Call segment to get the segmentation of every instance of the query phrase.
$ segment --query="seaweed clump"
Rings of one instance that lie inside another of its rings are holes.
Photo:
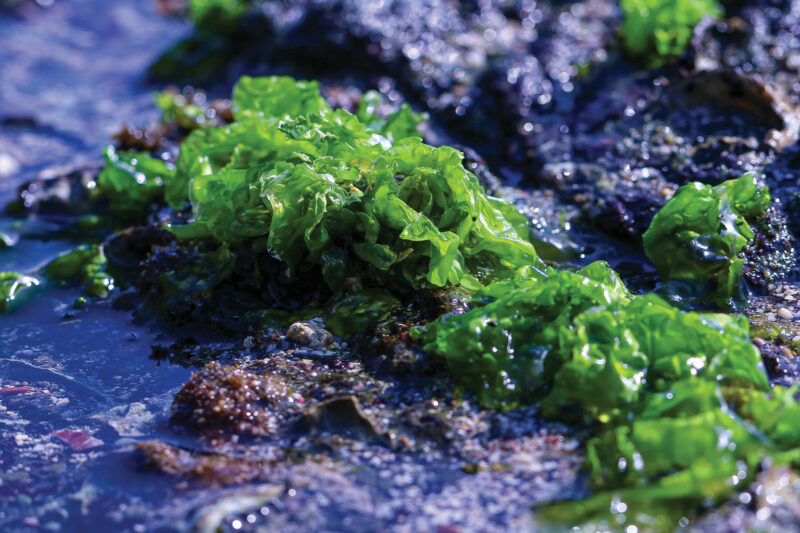
[[[14,272],[2,272],[0,275],[0,313],[9,313],[17,304],[22,295],[39,285],[39,281],[33,277]]]
[[[710,304],[722,309],[735,309],[747,306],[748,300],[743,278],[745,259],[741,254],[755,236],[751,226],[764,216],[770,205],[770,196],[768,188],[758,188],[752,175],[748,173],[737,179],[726,181],[714,187],[695,182],[682,186],[655,216],[649,228],[643,235],[644,251],[657,268],[663,282],[674,282],[690,288],[691,298],[696,304]],[[665,293],[674,292],[671,288],[665,288]]]
[[[381,124],[365,113],[355,116],[344,110],[331,110],[321,98],[316,83],[297,82],[287,78],[244,78],[238,84],[232,97],[236,121],[231,126],[194,132],[181,147],[174,187],[167,186],[167,199],[173,206],[190,197],[195,220],[191,224],[171,228],[178,238],[212,238],[224,245],[249,245],[283,262],[292,272],[301,264],[319,265],[326,283],[335,292],[341,292],[345,278],[365,279],[370,272],[386,273],[385,283],[402,279],[413,288],[451,284],[480,285],[485,275],[500,275],[529,264],[539,264],[536,253],[527,236],[527,220],[508,203],[486,196],[476,177],[462,167],[462,154],[450,147],[434,148],[423,143],[415,130],[421,119],[405,106]]]
[[[588,441],[585,468],[589,471],[591,486],[601,491],[584,501],[559,504],[549,507],[544,514],[560,521],[610,520],[609,511],[657,529],[672,527],[688,508],[699,508],[710,501],[719,502],[752,476],[760,461],[769,454],[781,464],[797,464],[798,456],[794,448],[800,405],[793,398],[794,390],[771,390],[758,352],[750,340],[745,316],[681,311],[656,295],[632,296],[613,270],[598,261],[576,272],[558,272],[540,280],[522,278],[493,284],[475,294],[469,313],[446,316],[415,332],[425,340],[425,350],[443,359],[452,374],[486,406],[507,407],[540,401],[544,416],[589,424],[594,436]]]
[[[682,54],[689,43],[696,25],[706,16],[719,17],[724,13],[721,7],[715,0],[621,0],[620,4],[625,17],[621,33],[626,50],[632,57],[642,60],[651,68],[661,66],[670,58]]]
[[[106,297],[114,288],[114,278],[107,271],[107,261],[102,247],[95,245],[81,245],[73,250],[65,253],[51,261],[44,269],[44,273],[50,278],[60,283],[70,283],[82,285],[85,295],[92,297]]]
[[[405,105],[384,120],[374,115],[375,94],[364,99],[357,114],[331,109],[320,96],[317,84],[284,77],[242,78],[235,88],[232,101],[235,121],[228,125],[194,130],[183,143],[174,168],[149,155],[107,151],[108,165],[98,181],[98,189],[109,198],[111,210],[149,202],[167,202],[175,211],[191,205],[191,217],[188,223],[174,223],[167,228],[177,237],[181,249],[197,248],[216,265],[213,283],[204,283],[193,299],[209,299],[215,287],[236,275],[246,276],[249,286],[262,287],[282,276],[288,286],[302,279],[321,278],[334,298],[376,287],[397,295],[421,288],[460,285],[474,290],[496,279],[513,277],[519,268],[547,271],[531,242],[528,220],[509,203],[487,195],[475,175],[464,168],[462,153],[448,146],[436,148],[423,143],[416,128],[424,118]],[[163,296],[185,294],[185,268],[178,265],[174,271],[167,269],[156,284]],[[281,265],[281,276],[272,276],[274,263]]]

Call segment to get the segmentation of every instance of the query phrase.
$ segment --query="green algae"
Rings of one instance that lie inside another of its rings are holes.
[[[389,318],[392,312],[401,306],[399,300],[386,291],[377,289],[366,289],[356,294],[343,297],[335,301],[324,316],[325,324],[334,334],[345,337],[373,330],[382,322]]]
[[[190,0],[189,5],[189,15],[198,28],[206,28],[212,31],[221,31],[233,29],[235,25],[253,2],[246,0]]]
[[[13,272],[0,272],[0,314],[10,313],[24,300],[34,295],[36,289],[43,285],[43,279],[62,285],[81,285],[86,296],[105,298],[114,288],[114,278],[107,273],[107,262],[101,246],[96,245],[82,245],[71,251],[63,253],[51,261],[34,276]],[[85,306],[86,298],[80,297],[81,302],[77,306]]]
[[[156,105],[162,112],[162,122],[166,124],[174,123],[185,129],[190,131],[195,129],[209,127],[213,125],[213,120],[206,109],[189,100],[186,96],[175,91],[165,90],[154,95],[154,101]]]
[[[36,278],[15,272],[2,272],[0,275],[0,313],[7,313],[14,309],[25,296],[41,283]]]
[[[470,311],[462,315],[446,316],[418,333],[426,338],[425,350],[443,357],[454,375],[486,405],[502,408],[543,400],[545,412],[564,414],[576,410],[591,420],[607,421],[616,417],[629,404],[638,400],[644,379],[652,386],[701,372],[724,373],[727,380],[740,377],[750,384],[766,385],[766,378],[758,367],[759,355],[750,342],[744,317],[719,314],[682,312],[655,295],[632,296],[610,267],[598,262],[576,272],[555,272],[542,279],[526,278],[491,285],[476,294]],[[738,366],[735,361],[746,361],[749,366]]]
[[[620,5],[624,15],[624,20],[621,32],[622,39],[625,49],[630,56],[642,61],[650,67],[657,67],[662,65],[669,59],[683,53],[690,41],[695,26],[706,16],[719,17],[724,13],[721,7],[715,0],[621,0]]]
[[[748,173],[737,179],[726,181],[714,187],[695,182],[681,187],[656,215],[643,237],[644,251],[657,268],[662,281],[683,283],[691,295],[688,299],[697,304],[709,304],[721,309],[734,309],[747,307],[748,299],[743,280],[744,257],[739,256],[754,236],[750,225],[768,209],[770,201],[769,189],[756,187],[753,176]]]
[[[52,280],[65,284],[81,285],[86,295],[92,297],[106,297],[114,287],[114,278],[107,273],[107,261],[102,248],[97,245],[82,245],[73,250],[62,254],[53,260],[43,269],[43,273]]]
[[[170,228],[180,240],[207,238],[231,247],[250,244],[284,263],[292,273],[301,265],[317,265],[332,292],[341,294],[346,278],[378,286],[391,285],[414,288],[460,284],[476,288],[496,277],[511,276],[516,269],[532,264],[544,269],[529,239],[528,223],[510,204],[487,196],[475,176],[463,168],[461,152],[449,147],[434,148],[423,143],[415,130],[421,118],[405,106],[381,122],[370,112],[361,113],[365,123],[345,110],[331,110],[320,96],[317,84],[278,77],[264,78],[243,78],[234,91],[233,102],[236,121],[228,126],[194,131],[181,147],[175,178],[166,184],[166,198],[175,208],[190,200],[195,219],[191,224]]]
[[[447,315],[414,333],[425,341],[424,350],[444,360],[451,374],[485,406],[506,408],[538,402],[545,417],[582,424],[591,429],[584,466],[596,493],[586,501],[557,503],[540,509],[541,515],[557,522],[604,524],[613,528],[623,524],[637,524],[658,530],[675,528],[680,517],[713,502],[721,501],[751,479],[761,460],[769,455],[782,464],[796,464],[800,409],[791,390],[771,390],[758,352],[751,342],[745,316],[679,310],[655,294],[633,296],[609,267],[599,261],[577,272],[555,272],[541,279],[525,278],[489,285],[476,294],[470,311],[462,315]]]
[[[145,153],[118,151],[109,146],[104,153],[106,165],[97,178],[97,190],[108,200],[111,214],[128,218],[139,216],[154,202],[163,202],[165,194],[165,183],[174,179],[175,171],[172,165]]]

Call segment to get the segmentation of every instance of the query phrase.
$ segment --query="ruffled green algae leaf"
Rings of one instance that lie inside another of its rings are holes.
[[[195,219],[191,224],[172,228],[178,238],[211,238],[227,246],[243,246],[254,239],[265,241],[264,251],[287,265],[290,274],[301,266],[317,265],[334,294],[341,293],[345,279],[410,288],[461,284],[474,289],[494,279],[513,276],[517,269],[531,266],[544,269],[531,242],[526,221],[510,204],[488,197],[476,178],[463,167],[461,153],[449,147],[435,148],[424,144],[415,131],[421,117],[404,107],[382,123],[367,110],[360,117],[343,110],[331,110],[320,97],[316,83],[296,81],[286,77],[244,78],[236,87],[233,100],[237,121],[229,126],[193,132],[183,144],[177,162],[176,178],[167,184],[166,198],[174,208],[190,199]]]
[[[612,285],[607,285],[578,273],[548,271],[543,278],[522,278],[490,285],[476,294],[474,302],[479,305],[463,315],[445,317],[427,327],[425,350],[444,358],[453,374],[469,390],[477,394],[482,404],[490,406],[510,406],[542,399],[554,377],[555,368],[573,355],[572,344],[579,341],[575,338],[568,338],[567,326],[573,324],[577,316],[602,309],[610,314],[589,319],[582,329],[578,327],[568,333],[586,339],[591,334],[593,344],[598,344],[604,319],[616,320],[611,313],[621,308],[629,299],[629,293]],[[629,340],[614,328],[607,337],[616,354],[631,368],[642,367],[641,355],[629,347],[622,347]],[[591,276],[605,280],[616,278],[610,268],[593,265],[589,270]],[[591,373],[602,370],[607,366],[600,360],[594,362],[586,361]],[[579,353],[585,349],[581,346],[573,349]],[[612,393],[607,390],[610,398],[620,393]]]
[[[105,158],[106,166],[97,177],[97,189],[108,199],[111,212],[122,216],[134,216],[140,214],[153,202],[163,201],[165,185],[175,178],[175,170],[172,165],[162,160],[154,158],[148,154],[119,151],[110,146],[105,149]]]
[[[737,179],[727,181],[714,187],[695,182],[682,186],[655,216],[650,226],[643,236],[644,249],[665,283],[682,284],[683,299],[693,292],[692,303],[713,305],[722,309],[735,309],[747,306],[748,299],[743,281],[744,259],[739,255],[754,236],[750,224],[768,209],[770,200],[768,188],[757,188],[752,175],[748,173]]]
[[[427,120],[427,114],[414,112],[408,104],[404,104],[396,111],[383,118],[379,114],[378,110],[383,102],[383,97],[378,91],[366,91],[363,95],[356,114],[358,120],[364,124],[368,130],[374,131],[385,137],[390,141],[396,141],[408,137],[419,137],[418,126]]]
[[[114,289],[115,284],[114,279],[107,271],[107,261],[102,247],[95,245],[81,245],[75,249],[60,255],[45,266],[43,271],[46,276],[61,283],[82,285],[86,295],[93,297],[106,297],[110,291]]]
[[[167,123],[176,123],[183,128],[190,131],[200,128],[206,128],[211,126],[212,122],[206,111],[199,105],[191,101],[184,95],[175,91],[165,90],[154,94],[154,103],[162,111],[162,122]]]
[[[705,16],[720,17],[723,13],[722,7],[714,0],[621,0],[620,5],[624,15],[621,37],[627,53],[634,58],[644,62],[647,66],[652,68],[661,66],[668,60],[683,53],[691,39],[694,28]]]
[[[292,78],[284,76],[256,77],[243,76],[236,85],[233,92],[232,102],[236,119],[240,120],[245,117],[258,115],[266,117],[281,118],[330,111],[329,107],[319,93],[319,84],[315,81],[297,81]]]
[[[596,494],[584,501],[556,503],[539,508],[539,515],[560,524],[602,524],[613,529],[623,523],[659,530],[672,528],[681,517],[726,498],[751,478],[761,460],[766,456],[795,465],[800,407],[791,392],[771,391],[759,353],[750,340],[745,316],[692,312],[678,309],[654,294],[633,296],[607,264],[596,262],[577,272],[546,272],[541,276],[492,283],[476,293],[467,314],[447,315],[416,331],[426,351],[443,360],[460,385],[474,394],[483,406],[507,408],[539,401],[544,417],[587,424],[591,432],[584,466]]]
[[[14,272],[2,272],[0,275],[0,313],[9,313],[30,293],[40,284],[39,280],[34,277]]]

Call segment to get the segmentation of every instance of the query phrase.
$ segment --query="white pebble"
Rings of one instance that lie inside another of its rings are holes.
[[[789,320],[793,319],[794,315],[793,314],[789,309],[782,307],[780,308],[779,308],[777,312],[780,317],[784,319]]]

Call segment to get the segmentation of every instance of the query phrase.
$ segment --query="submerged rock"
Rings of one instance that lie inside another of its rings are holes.
[[[143,468],[153,469],[174,476],[190,479],[214,486],[229,485],[238,485],[255,480],[264,475],[265,467],[263,463],[259,461],[222,454],[195,452],[157,440],[152,440],[137,444],[135,448],[140,456]]]
[[[357,397],[350,395],[336,398],[332,398],[310,406],[295,423],[294,430],[301,434],[309,433],[313,434],[318,433],[341,434],[366,442],[374,441],[385,442],[384,432],[378,429],[375,423],[362,409]]]
[[[171,421],[201,432],[237,434],[258,437],[275,434],[282,419],[282,406],[288,402],[291,391],[285,380],[273,375],[261,375],[252,373],[233,366],[223,366],[216,362],[210,362],[202,369],[194,374],[175,397]]]

